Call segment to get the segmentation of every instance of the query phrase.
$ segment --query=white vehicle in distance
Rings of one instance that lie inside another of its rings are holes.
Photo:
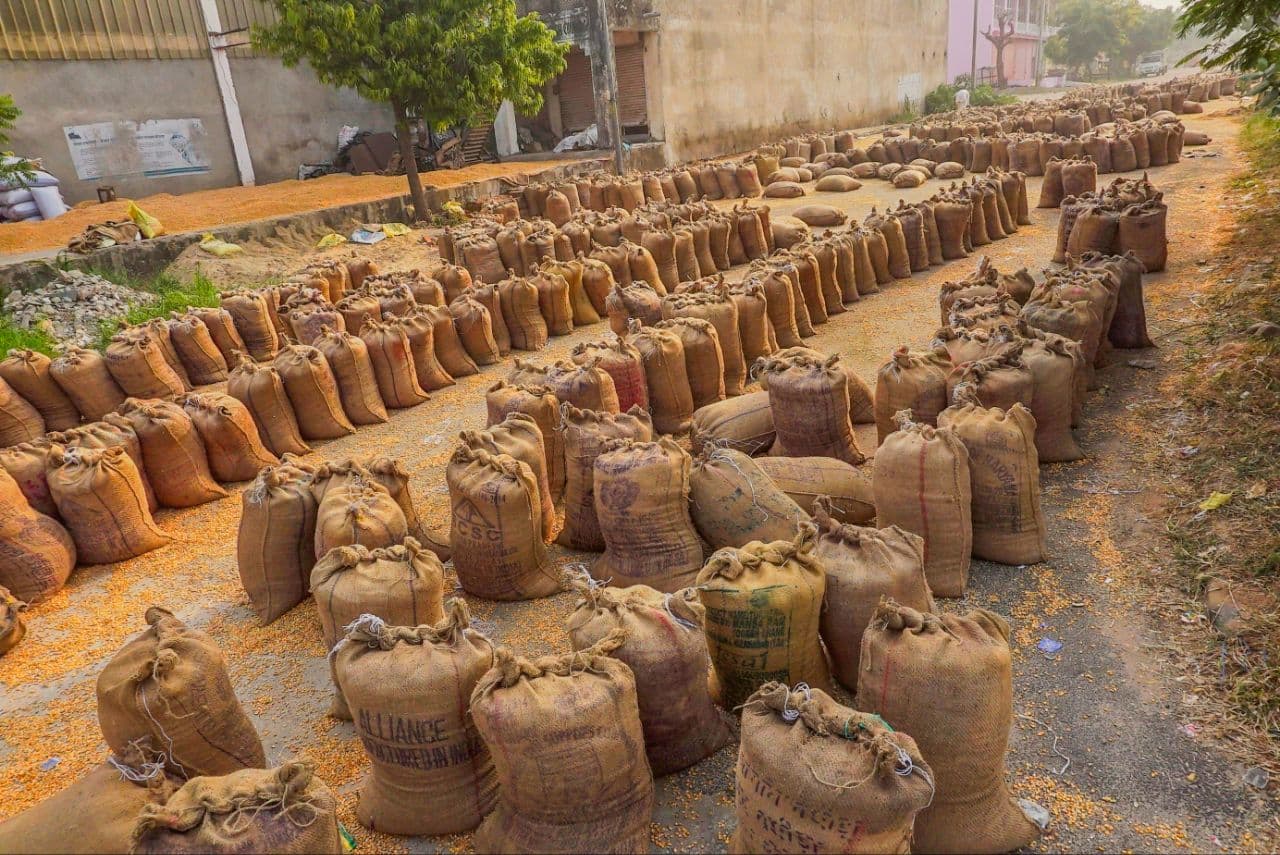
[[[1168,71],[1168,66],[1165,61],[1163,52],[1144,54],[1140,59],[1136,66],[1136,73],[1142,77],[1155,76],[1163,74]]]

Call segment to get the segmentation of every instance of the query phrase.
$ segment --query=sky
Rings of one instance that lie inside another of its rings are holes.
[[[1181,4],[1181,0],[1139,0],[1145,5],[1161,8],[1170,8],[1177,9]]]

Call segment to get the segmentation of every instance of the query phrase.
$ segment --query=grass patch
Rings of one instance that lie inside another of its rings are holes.
[[[214,283],[197,270],[189,280],[181,281],[168,274],[162,274],[147,282],[116,279],[111,280],[136,290],[156,294],[159,299],[152,303],[138,303],[132,306],[123,317],[104,321],[100,325],[95,347],[100,350],[104,350],[111,338],[125,326],[145,323],[154,318],[166,318],[173,312],[182,312],[191,307],[214,307],[220,304],[220,293]]]
[[[25,329],[14,324],[8,316],[0,315],[0,358],[4,357],[12,349],[31,349],[52,357],[57,355],[57,344],[48,334],[38,329]]]

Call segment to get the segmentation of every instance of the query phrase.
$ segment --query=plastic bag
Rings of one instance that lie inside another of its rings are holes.
[[[382,223],[382,232],[389,237],[396,237],[409,234],[412,230],[407,225],[398,222]]]
[[[153,238],[165,234],[163,224],[156,218],[139,208],[135,202],[130,201],[127,211],[128,216],[139,228],[144,238]]]
[[[243,248],[239,245],[216,238],[212,233],[205,233],[202,238],[199,245],[202,250],[218,257],[225,257],[243,253]]]
[[[322,237],[316,246],[319,250],[339,245],[347,240],[344,236],[336,233],[331,233]]]

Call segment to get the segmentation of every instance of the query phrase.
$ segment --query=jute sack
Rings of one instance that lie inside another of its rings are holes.
[[[183,407],[192,420],[206,449],[213,475],[220,482],[248,481],[254,478],[261,468],[279,463],[279,459],[264,446],[254,420],[246,406],[234,397],[217,393],[191,393],[184,398]]]
[[[721,282],[710,291],[688,293],[673,295],[665,299],[662,304],[663,318],[693,317],[709,321],[716,329],[724,363],[724,377],[725,393],[730,397],[742,394],[747,380],[747,367],[739,327],[738,308],[730,293],[728,286]]]
[[[389,418],[377,386],[376,377],[367,346],[362,339],[344,331],[327,328],[314,341],[313,345],[325,358],[334,376],[342,408],[349,421],[354,425],[384,424]]]
[[[690,433],[691,445],[694,454],[700,454],[709,446],[731,447],[752,456],[763,454],[774,444],[776,437],[768,391],[749,393],[705,406],[695,410]]]
[[[584,257],[579,260],[583,267],[582,276],[582,289],[592,308],[599,319],[604,319],[607,315],[606,299],[609,292],[616,285],[611,266],[598,258]]]
[[[602,320],[584,286],[583,279],[586,268],[582,257],[569,261],[558,261],[549,263],[545,266],[548,272],[560,275],[564,278],[568,286],[570,303],[574,326],[582,326],[597,323]]]
[[[921,537],[896,526],[881,529],[842,524],[828,512],[829,501],[824,497],[819,499],[813,515],[819,532],[814,554],[826,571],[826,590],[820,633],[831,660],[836,679],[851,691],[856,691],[863,635],[882,597],[887,597],[923,612],[934,612],[934,602],[924,571],[924,543]]]
[[[311,573],[316,561],[314,542],[318,501],[310,490],[310,474],[294,465],[280,465],[262,470],[249,488],[242,493],[242,510],[237,535],[236,552],[239,577],[261,625],[269,624],[306,598],[309,591]]]
[[[158,548],[168,543],[172,538],[157,525],[151,515],[137,467],[124,449],[119,447],[98,449],[54,447],[48,455],[48,481],[51,494],[76,545],[76,555],[83,564],[107,564],[125,560]]]
[[[850,402],[849,416],[852,424],[870,424],[875,423],[874,395],[866,382],[861,378],[852,365],[843,362],[840,366],[846,375]],[[778,359],[801,355],[820,361],[826,360],[829,356],[816,350],[802,346],[780,350],[775,355]]]
[[[381,307],[376,297],[365,293],[352,293],[337,302],[336,307],[343,316],[346,330],[357,335],[368,321],[378,321],[382,319]]]
[[[659,329],[669,330],[680,336],[684,353],[688,380],[694,407],[698,408],[725,399],[724,360],[716,328],[708,321],[699,318],[683,317],[665,320],[655,326]]]
[[[884,528],[895,525],[923,537],[925,570],[931,591],[942,598],[963,596],[967,583],[972,549],[971,494],[968,454],[963,443],[951,428],[938,428],[912,421],[908,412],[898,414],[898,429],[885,440],[875,456],[872,480],[879,527]]]
[[[8,352],[8,357],[0,362],[0,378],[19,396],[37,410],[43,422],[44,430],[57,431],[69,429],[79,424],[80,414],[74,403],[56,382],[50,371],[51,361],[48,356],[30,349],[13,349]]]
[[[754,461],[774,484],[788,496],[808,515],[815,513],[817,498],[827,497],[827,512],[843,524],[863,524],[873,522],[876,516],[870,473],[842,461],[827,457],[760,457]]]
[[[542,507],[536,475],[528,465],[507,454],[495,454],[463,444],[455,451],[445,473],[451,501],[451,537],[454,565],[463,589],[473,595],[496,600],[525,600],[548,596],[560,590],[560,580],[551,565],[544,545]]]
[[[796,502],[774,483],[768,474],[750,456],[729,448],[715,447],[705,449],[693,463],[690,479],[690,501],[692,518],[699,534],[715,549],[726,547],[741,547],[752,541],[772,542],[792,537],[799,523],[808,520],[809,516]]]
[[[347,417],[342,406],[337,380],[326,358],[317,348],[305,345],[285,344],[277,353],[273,360],[273,364],[280,376],[304,439],[335,439],[355,432],[355,427]]]
[[[545,458],[553,502],[559,499],[563,492],[565,483],[564,444],[561,434],[559,402],[548,387],[514,385],[500,379],[486,391],[487,425],[492,426],[500,422],[511,412],[523,412],[533,417],[543,437]]]
[[[1030,845],[1040,833],[1010,796],[1005,783],[1005,757],[1012,720],[1012,672],[1008,625],[1002,617],[979,608],[962,615],[932,615],[888,601],[881,603],[863,637],[856,707],[879,715],[897,730],[913,733],[933,772],[936,789],[930,806],[917,817],[912,847],[924,852],[953,853],[1004,853]]]
[[[198,318],[204,323],[210,338],[221,354],[228,367],[233,365],[233,352],[247,352],[247,348],[236,327],[233,317],[226,309],[219,307],[191,307],[189,313]]]
[[[493,334],[493,326],[489,311],[484,304],[469,295],[463,294],[456,299],[448,306],[459,338],[469,357],[478,365],[487,365],[497,363],[501,357],[498,344]]]
[[[172,508],[192,507],[226,497],[227,493],[214,479],[205,448],[192,420],[180,406],[167,401],[141,401],[130,397],[121,406],[119,416],[109,415],[108,420],[123,419],[138,437],[147,478],[160,506]]]
[[[499,785],[495,807],[475,832],[474,846],[482,852],[648,853],[655,792],[639,712],[635,679],[629,666],[610,655],[623,643],[623,631],[615,631],[592,647],[569,654],[527,660],[502,647],[495,651],[494,666],[476,686],[470,701],[476,727],[492,753]]]
[[[360,336],[367,346],[381,397],[389,408],[405,408],[415,406],[429,399],[429,395],[418,385],[414,355],[407,334],[403,326],[395,322],[386,323],[370,322],[365,324]]]
[[[6,588],[0,585],[0,657],[14,648],[23,640],[26,634],[26,626],[21,613],[27,608],[27,604],[13,596]]]
[[[1089,387],[1093,385],[1093,374],[1092,367],[1096,361],[1101,339],[1105,332],[1102,327],[1102,319],[1088,300],[1062,300],[1054,295],[1043,299],[1033,299],[1022,308],[1021,317],[1029,326],[1046,333],[1055,333],[1079,344],[1086,364],[1085,372]]]
[[[728,846],[730,853],[788,852],[901,853],[910,852],[914,817],[929,804],[934,791],[933,775],[914,740],[908,734],[895,731],[877,717],[839,704],[824,691],[798,685],[795,691],[781,682],[769,682],[760,687],[744,704],[741,740],[735,774],[737,826]]]
[[[569,334],[573,329],[573,311],[568,284],[564,277],[558,273],[554,273],[544,268],[528,278],[538,291],[539,310],[546,323],[549,335],[561,336]]]
[[[356,815],[363,826],[390,835],[438,835],[462,833],[475,828],[492,806],[498,786],[489,749],[480,738],[468,709],[471,693],[493,663],[493,645],[472,626],[465,600],[453,599],[443,620],[414,626],[394,626],[373,615],[362,615],[351,624],[329,660],[334,682],[347,703],[370,768],[360,787]]]
[[[56,520],[31,508],[15,481],[7,472],[0,470],[0,584],[20,600],[33,605],[46,599],[62,588],[76,563],[76,546],[69,532]]]
[[[541,535],[546,542],[553,538],[556,515],[551,496],[543,435],[534,417],[526,413],[513,412],[507,414],[502,421],[484,430],[465,430],[459,433],[459,441],[472,449],[482,449],[495,456],[505,454],[527,465],[533,473],[537,485],[540,501]],[[561,412],[571,404],[561,404]]]
[[[755,280],[763,290],[773,343],[781,347],[799,346],[801,342],[795,315],[795,300],[789,277],[781,271],[775,270],[761,271],[760,278]]]
[[[895,350],[891,358],[878,371],[874,406],[878,438],[881,444],[895,429],[895,414],[902,410],[910,410],[915,421],[931,424],[935,423],[938,413],[947,406],[947,374],[951,366],[946,356],[937,351],[923,352],[912,351],[903,346]]]
[[[222,655],[210,635],[187,626],[167,610],[152,606],[144,614],[148,628],[128,641],[107,663],[98,676],[96,687],[98,717],[103,736],[111,750],[121,757],[134,745],[160,755],[167,771],[186,778],[225,774],[241,769],[265,767],[264,750],[254,726],[241,707],[234,690]]]
[[[408,523],[403,510],[385,487],[367,477],[361,477],[348,484],[326,489],[317,509],[314,542],[314,555],[317,560],[324,557],[331,549],[340,546],[361,545],[371,549],[388,547],[403,541],[408,534]]]
[[[167,325],[171,342],[192,386],[208,385],[226,380],[229,366],[228,361],[214,340],[206,323],[197,311],[193,309],[183,314],[173,313]]]
[[[1032,375],[1034,388],[1030,409],[1035,421],[1035,444],[1039,462],[1059,462],[1077,460],[1085,456],[1071,432],[1074,403],[1076,395],[1076,375],[1085,371],[1084,360],[1079,345],[1060,336],[1040,332],[1041,338],[1026,339],[1020,355],[1021,361]]]
[[[986,407],[998,407],[1006,410],[1019,402],[1029,407],[1034,395],[1034,377],[1022,362],[1020,356],[1022,342],[1013,342],[991,356],[958,366],[948,376],[949,400],[952,404],[974,402]]]
[[[547,385],[559,401],[570,403],[579,408],[609,413],[620,412],[620,403],[612,375],[597,362],[589,361],[576,362],[568,360],[559,360],[547,369],[544,378],[534,381],[534,385]]]
[[[779,349],[769,318],[767,298],[763,286],[753,283],[737,284],[730,291],[730,296],[737,309],[738,331],[745,364],[750,367],[757,359],[771,354]]]
[[[46,428],[44,420],[35,407],[13,389],[4,379],[0,378],[0,447],[5,447],[35,440],[45,434]]]
[[[1087,253],[1078,261],[1083,268],[1100,267],[1113,273],[1119,281],[1116,303],[1107,332],[1108,341],[1114,348],[1133,349],[1155,346],[1147,333],[1142,277],[1146,270],[1142,261],[1132,251],[1120,256],[1108,256],[1095,253]]]
[[[104,352],[107,368],[121,389],[130,396],[144,398],[167,398],[182,394],[187,389],[181,379],[165,359],[159,344],[146,328],[131,328],[113,336]]]
[[[503,319],[507,327],[513,350],[540,350],[546,346],[548,338],[548,328],[539,306],[539,292],[536,285],[524,278],[513,277],[498,282],[497,286]]]
[[[51,376],[65,394],[70,398],[81,415],[88,420],[95,420],[114,410],[126,397],[107,368],[105,360],[97,351],[76,347],[67,347],[49,366]]]
[[[45,436],[37,440],[0,449],[0,466],[16,483],[32,509],[58,520],[58,510],[49,493],[46,474],[48,450],[55,444]]]
[[[740,549],[724,548],[713,554],[697,577],[698,593],[707,610],[704,625],[722,706],[731,710],[743,703],[761,684],[774,680],[790,684],[803,683],[826,690],[832,688],[827,662],[819,641],[819,624],[825,585],[824,569],[811,553],[817,531],[811,523],[803,523],[793,539],[769,543],[753,542]]]
[[[272,320],[266,297],[261,291],[242,291],[224,295],[221,300],[221,307],[230,314],[236,329],[250,356],[257,361],[266,361],[273,357],[278,346],[278,338]]]
[[[593,465],[594,506],[606,547],[604,553],[592,564],[592,577],[622,587],[641,583],[662,591],[675,591],[690,584],[703,564],[703,551],[689,511],[691,457],[668,436],[651,443],[626,439],[606,440]]]
[[[626,413],[614,414],[579,409],[567,403],[561,405],[566,480],[564,492],[565,522],[556,542],[573,549],[602,552],[606,545],[596,513],[594,493],[594,464],[606,441],[612,439],[630,439],[647,443],[653,439],[653,427],[650,415],[636,405]]]
[[[848,379],[837,354],[824,359],[793,352],[762,359],[756,363],[755,370],[768,392],[777,438],[769,453],[773,456],[828,456],[856,465],[865,460],[856,443],[850,418]]]
[[[440,307],[422,307],[392,322],[404,331],[408,339],[417,380],[420,387],[427,392],[453,385],[456,377],[467,376],[478,373],[479,368],[467,353],[458,334],[449,311]]]
[[[296,416],[278,371],[271,365],[254,363],[242,354],[238,354],[240,362],[231,372],[226,394],[238,401],[247,409],[264,445],[274,454],[306,454],[312,449],[303,441]]]
[[[491,333],[498,349],[499,355],[503,357],[509,354],[512,348],[511,336],[502,312],[502,306],[497,287],[493,285],[486,285],[467,290],[466,294],[485,307],[489,315]]]
[[[655,429],[662,434],[678,434],[689,430],[694,410],[692,391],[689,382],[682,338],[676,331],[645,326],[632,334],[630,340],[640,354],[646,377],[646,384],[650,397],[650,409]]]
[[[160,318],[154,318],[135,328],[141,333],[147,334],[157,346],[165,362],[178,377],[185,391],[189,391],[192,387],[189,376],[184,365],[178,355],[173,343],[169,326],[167,320]]]
[[[55,445],[60,445],[66,448],[90,449],[123,448],[136,467],[146,499],[146,507],[153,513],[160,507],[147,476],[140,442],[132,427],[119,417],[109,414],[103,420],[88,423],[68,431],[48,434],[47,438]]]
[[[643,361],[638,350],[628,342],[625,335],[620,336],[614,335],[601,341],[580,343],[574,346],[571,359],[578,364],[588,364],[593,362],[612,377],[618,401],[618,412],[628,412],[633,405],[648,411],[649,397]],[[638,322],[634,329],[640,329]]]
[[[579,597],[567,621],[567,633],[574,650],[586,650],[619,629],[625,633],[623,644],[610,655],[629,667],[634,676],[646,754],[655,777],[685,769],[720,750],[734,738],[724,713],[715,706],[708,691],[708,657],[706,641],[701,626],[704,610],[692,588],[665,594],[643,584],[625,588],[607,587],[584,579],[573,583]]]
[[[272,852],[284,855],[341,855],[345,851],[337,815],[338,801],[330,789],[316,776],[308,763],[292,762],[273,769],[246,769],[218,777],[201,777],[189,781],[163,804],[147,804],[139,815],[134,830],[134,853]]]
[[[939,416],[939,426],[951,428],[964,444],[969,456],[973,539],[972,548],[975,557],[1010,565],[1037,564],[1046,559],[1046,528],[1040,505],[1039,468],[1035,442],[1035,421],[1030,411],[1018,402],[1008,409],[988,408],[971,402],[954,404]]]
[[[626,284],[616,284],[606,297],[606,307],[610,328],[617,335],[627,334],[630,319],[635,318],[645,325],[657,324],[663,317],[663,299],[646,280],[634,280]]]

